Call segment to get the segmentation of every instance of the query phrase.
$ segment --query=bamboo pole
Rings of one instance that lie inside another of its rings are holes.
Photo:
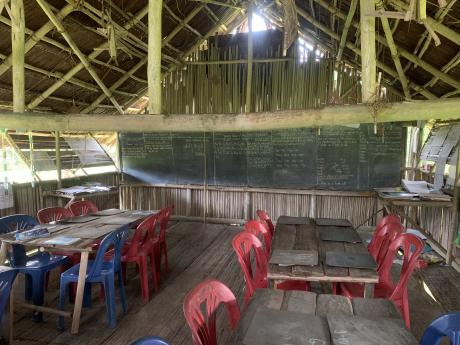
[[[149,110],[149,114],[161,114],[162,107],[161,102],[161,63],[162,29],[162,0],[149,0],[148,9],[149,7],[148,14],[148,66],[147,70],[148,84]]]
[[[25,44],[24,53],[25,54],[41,40],[48,32],[52,30],[54,26],[51,21],[46,22],[41,28],[34,32],[27,40]],[[3,62],[0,66],[0,76],[4,74],[11,67],[13,62],[13,57],[11,53],[9,56],[5,58]],[[63,8],[57,13],[57,17],[62,20],[74,10],[73,6],[68,5]]]
[[[454,43],[460,46],[460,33],[446,26],[429,16],[427,16],[426,21],[429,26],[436,32],[440,34]],[[388,4],[392,6],[396,9],[400,11],[405,12],[408,10],[409,6],[408,4],[401,0],[388,0]]]
[[[410,94],[407,80],[399,58],[399,54],[393,39],[392,31],[388,22],[388,18],[384,17],[380,17],[381,21],[384,32],[391,54],[397,72],[399,76],[399,78],[406,100],[411,98]],[[377,9],[383,9],[383,4],[381,0],[377,0],[376,5]]]
[[[400,55],[411,62],[419,66],[423,69],[456,89],[460,89],[460,81],[454,77],[446,73],[441,72],[436,68],[430,64],[424,61],[415,55],[395,44],[395,45],[398,50]],[[333,11],[339,18],[346,19],[346,14],[339,10],[334,8],[324,0],[313,0],[329,11]],[[379,35],[375,35],[376,40],[380,43],[388,47],[388,44],[385,37]],[[303,16],[305,15],[310,16],[304,11],[298,7],[297,10],[300,15]],[[355,22],[352,22],[352,25],[357,28],[360,28],[359,23]],[[399,2],[399,0],[390,0],[393,2]],[[399,76],[395,77],[398,78]]]
[[[375,7],[374,0],[360,0],[360,19],[361,41],[361,69],[362,91],[362,101],[365,103],[372,103],[376,98],[376,55],[375,32],[375,17],[366,15],[375,11]]]
[[[39,105],[41,102],[47,98],[64,84],[68,80],[85,67],[82,62],[80,62],[65,74],[62,79],[56,82],[52,85],[46,90],[32,100],[27,106],[28,109],[32,109]],[[146,6],[141,10],[128,22],[123,26],[126,30],[130,29],[146,15],[148,10],[148,6]],[[105,42],[93,50],[94,51],[87,56],[88,60],[92,61],[104,51],[102,50],[108,47],[108,43]]]
[[[343,52],[347,39],[348,32],[355,13],[357,6],[358,0],[352,0],[349,11],[346,18],[343,29],[339,45],[339,49],[337,55],[337,61],[341,61]]]
[[[292,110],[262,113],[224,114],[188,115],[175,115],[159,116],[154,121],[147,115],[121,115],[117,116],[98,114],[76,114],[68,115],[58,114],[0,113],[0,122],[5,127],[14,129],[27,127],[34,130],[87,131],[123,131],[127,132],[160,131],[258,131],[278,129],[326,126],[362,123],[373,123],[374,119],[365,105],[355,105],[351,106],[339,106],[305,110]],[[377,122],[392,122],[437,119],[443,120],[460,118],[458,110],[460,106],[460,98],[442,100],[416,101],[400,103],[390,103],[378,113]]]
[[[62,187],[62,173],[61,154],[60,135],[60,131],[55,131],[55,147],[56,161],[57,181],[57,187],[58,189]]]
[[[96,72],[92,67],[85,54],[82,53],[65,28],[61,21],[58,19],[49,6],[44,0],[36,0],[39,5],[51,21],[56,27],[74,52],[78,57],[83,65],[93,78],[106,95],[116,108],[120,114],[125,113],[121,107],[115,99],[110,91],[105,85]]]
[[[24,68],[25,60],[24,62],[25,42],[25,26],[24,5],[23,0],[16,0],[11,2],[12,29],[11,33],[12,37],[12,49],[13,71],[13,108],[14,112],[24,112],[25,108],[25,75]]]
[[[339,35],[331,30],[327,27],[315,19],[310,15],[306,12],[299,8],[297,8],[298,14],[300,15],[308,21],[313,25],[318,28],[325,33],[335,40],[339,41],[340,39]],[[438,97],[426,90],[422,87],[413,82],[409,82],[409,87],[419,92],[428,99],[435,99]],[[384,71],[386,73],[398,78],[397,72],[381,62],[377,60],[377,67]],[[361,56],[361,50],[352,43],[347,41],[346,47],[353,51],[357,56]],[[345,15],[341,12],[337,12],[338,18]],[[314,0],[324,6],[323,0]]]
[[[254,5],[250,4],[248,10],[247,16],[248,20],[248,25],[247,48],[247,68],[246,91],[246,99],[245,97],[246,102],[245,111],[247,112],[251,112],[251,108],[252,106],[251,102],[252,88],[253,66],[253,6]]]

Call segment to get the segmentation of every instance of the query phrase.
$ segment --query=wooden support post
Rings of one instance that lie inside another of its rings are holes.
[[[150,114],[161,114],[162,107],[161,102],[161,58],[162,36],[162,0],[149,0],[148,15],[148,67],[147,71],[148,83],[149,111]]]
[[[251,105],[252,85],[253,63],[253,6],[254,5],[250,4],[248,10],[247,16],[248,20],[248,25],[247,48],[247,68],[246,91],[246,101],[245,112],[251,112]]]
[[[360,0],[361,46],[361,63],[362,99],[363,103],[372,103],[376,98],[376,55],[375,32],[375,17],[366,15],[366,13],[371,13],[375,11],[375,7],[374,0]]]
[[[25,26],[24,7],[23,0],[16,0],[11,1],[12,41],[13,74],[13,108],[14,112],[24,112],[25,108],[25,75],[24,71],[25,39]]]
[[[456,170],[455,175],[453,203],[454,220],[451,225],[451,229],[448,229],[447,246],[446,263],[450,265],[453,259],[452,256],[454,245],[454,241],[457,235],[458,231],[459,220],[458,218],[459,214],[458,211],[459,207],[460,187],[460,153],[457,154]],[[460,139],[457,143],[457,152],[460,147]]]
[[[60,133],[59,131],[55,131],[55,152],[56,162],[57,182],[57,189],[63,188],[62,187],[62,173],[61,154]],[[62,198],[59,198],[58,202],[59,206],[62,206]]]

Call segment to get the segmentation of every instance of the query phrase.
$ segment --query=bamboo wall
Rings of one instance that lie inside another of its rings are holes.
[[[142,208],[154,210],[171,203],[175,205],[174,215],[197,217],[203,217],[206,208],[207,210],[207,217],[238,221],[256,218],[255,210],[260,209],[266,210],[274,220],[281,215],[319,217],[349,218],[356,227],[363,223],[367,225],[376,223],[375,214],[377,210],[377,199],[374,195],[351,192],[294,190],[278,189],[248,188],[220,187],[208,187],[205,193],[204,186],[187,186],[179,185],[169,186],[141,185],[121,185],[120,190],[120,207],[137,209]]]
[[[255,59],[253,65],[251,92],[251,111],[261,112],[294,109],[311,109],[333,104],[355,104],[361,101],[361,89],[359,72],[355,69],[326,56],[320,57],[313,52],[300,55],[295,44],[286,58],[281,56],[281,47],[270,47],[263,51],[258,50],[257,55],[263,57],[264,61]],[[196,114],[241,113],[245,111],[245,101],[247,72],[246,55],[236,47],[217,48],[208,40],[208,50],[198,51],[185,67],[168,74],[163,81],[162,103],[166,113],[179,114]],[[387,92],[387,101],[401,101],[400,97]]]
[[[0,210],[0,216],[4,216],[17,213],[26,214],[35,216],[38,210],[47,207],[59,205],[59,199],[65,204],[70,200],[48,196],[44,197],[43,193],[57,189],[57,181],[47,181],[36,183],[34,187],[29,183],[13,185],[14,201],[15,205],[14,208]],[[83,184],[89,182],[99,182],[106,185],[113,185],[118,186],[119,182],[119,173],[109,173],[107,174],[93,175],[89,176],[67,179],[62,180],[63,187],[68,187]],[[102,195],[104,196],[88,197],[88,199],[94,202],[99,208],[105,208],[118,207],[119,204],[117,195]]]

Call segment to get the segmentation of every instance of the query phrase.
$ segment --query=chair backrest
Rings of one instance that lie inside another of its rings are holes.
[[[136,256],[140,249],[142,245],[146,243],[149,238],[153,239],[156,235],[156,231],[157,225],[159,221],[159,214],[154,214],[144,219],[138,226],[137,226],[129,245],[126,254],[128,256]]]
[[[395,302],[396,306],[405,298],[407,298],[407,286],[410,277],[417,264],[418,259],[424,247],[422,240],[413,234],[404,233],[397,236],[390,244],[386,255],[380,267],[379,272],[380,282],[386,283],[395,287],[389,298]],[[403,253],[403,262],[398,283],[394,286],[391,276],[391,270],[394,259],[400,248]]]
[[[388,223],[383,226],[376,237],[374,241],[375,245],[370,253],[374,258],[379,266],[381,265],[390,245],[396,237],[404,232],[404,226],[400,223]]]
[[[232,241],[232,245],[236,253],[240,265],[243,272],[246,284],[246,289],[244,297],[244,304],[247,305],[257,288],[268,288],[267,271],[268,269],[267,258],[261,242],[256,236],[251,233],[246,231],[242,231],[235,236]],[[251,252],[253,252],[255,259],[255,273],[252,268]]]
[[[146,336],[148,337],[143,337],[138,339],[130,344],[131,345],[170,345],[170,343],[166,340],[162,338],[153,336]]]
[[[88,200],[84,200],[79,201],[76,201],[71,203],[68,207],[68,208],[74,216],[86,215],[86,214],[99,212],[98,211],[98,209],[96,205],[92,202]]]
[[[63,207],[47,207],[49,208],[42,209],[38,211],[37,215],[38,221],[42,224],[48,223],[61,220],[66,218],[70,218],[74,216],[73,215],[71,211]]]
[[[377,224],[375,229],[374,234],[368,246],[368,249],[371,254],[374,252],[378,252],[379,249],[381,244],[379,241],[380,237],[380,234],[384,229],[386,225],[394,223],[401,224],[399,216],[395,214],[389,214],[381,219]]]
[[[425,331],[420,341],[420,345],[439,345],[443,339],[447,337],[450,341],[450,345],[460,345],[460,312],[454,312],[443,315],[432,322]]]
[[[240,311],[235,297],[231,290],[224,284],[218,280],[208,279],[199,284],[191,291],[185,297],[183,308],[185,318],[192,332],[193,341],[195,345],[217,345],[216,324],[216,312],[220,304],[224,304],[229,315],[231,328],[235,329],[240,318]],[[203,313],[203,303],[206,313]]]
[[[8,267],[4,267],[0,266],[0,321],[1,321],[11,290],[13,283],[17,273],[17,270]]]
[[[105,256],[106,252],[112,249],[115,255],[111,256],[109,261],[112,262],[115,269],[119,269],[118,268],[120,264],[121,253],[124,242],[128,236],[129,232],[129,225],[125,225],[110,233],[104,237],[99,246],[94,263],[91,267],[87,272],[88,278],[95,276],[99,276],[103,265],[104,261],[106,261]]]
[[[261,237],[262,237],[264,241],[265,251],[267,259],[267,261],[270,257],[271,249],[272,237],[269,231],[260,221],[255,220],[251,220],[247,222],[246,222],[244,226],[245,231],[247,231],[255,235],[260,241]]]
[[[28,230],[39,224],[35,218],[28,215],[20,214],[16,214],[0,218],[0,234],[3,234],[19,230]],[[9,253],[9,259],[12,267],[20,266],[25,264],[27,260],[27,256],[26,251],[24,246],[16,244],[12,245],[12,253]]]
[[[256,213],[260,220],[267,225],[270,232],[272,236],[273,236],[275,229],[274,225],[271,219],[267,213],[268,212],[266,212],[262,210],[257,210]]]

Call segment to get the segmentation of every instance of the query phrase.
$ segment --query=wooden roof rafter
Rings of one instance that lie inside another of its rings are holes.
[[[432,76],[437,77],[444,82],[457,90],[460,89],[460,80],[459,80],[452,76],[439,70],[435,67],[411,53],[395,43],[395,48],[396,48],[400,56],[418,65],[424,70],[432,75]],[[332,7],[327,1],[323,0],[313,0],[317,3],[330,12],[334,12],[336,16],[342,19],[342,20],[346,20],[347,14],[343,12],[338,9]],[[389,47],[388,43],[385,37],[376,34],[376,40],[380,43],[386,47]],[[445,34],[453,30],[443,26],[437,26],[436,28],[433,26],[434,29],[438,29],[440,34]],[[352,21],[352,26],[358,29],[359,27],[359,23],[355,21]],[[303,13],[307,13],[298,6],[297,6]],[[418,90],[425,89],[425,87],[417,88]],[[393,2],[400,0],[389,0]],[[460,37],[460,34],[454,34]],[[395,78],[399,78],[398,74]]]

